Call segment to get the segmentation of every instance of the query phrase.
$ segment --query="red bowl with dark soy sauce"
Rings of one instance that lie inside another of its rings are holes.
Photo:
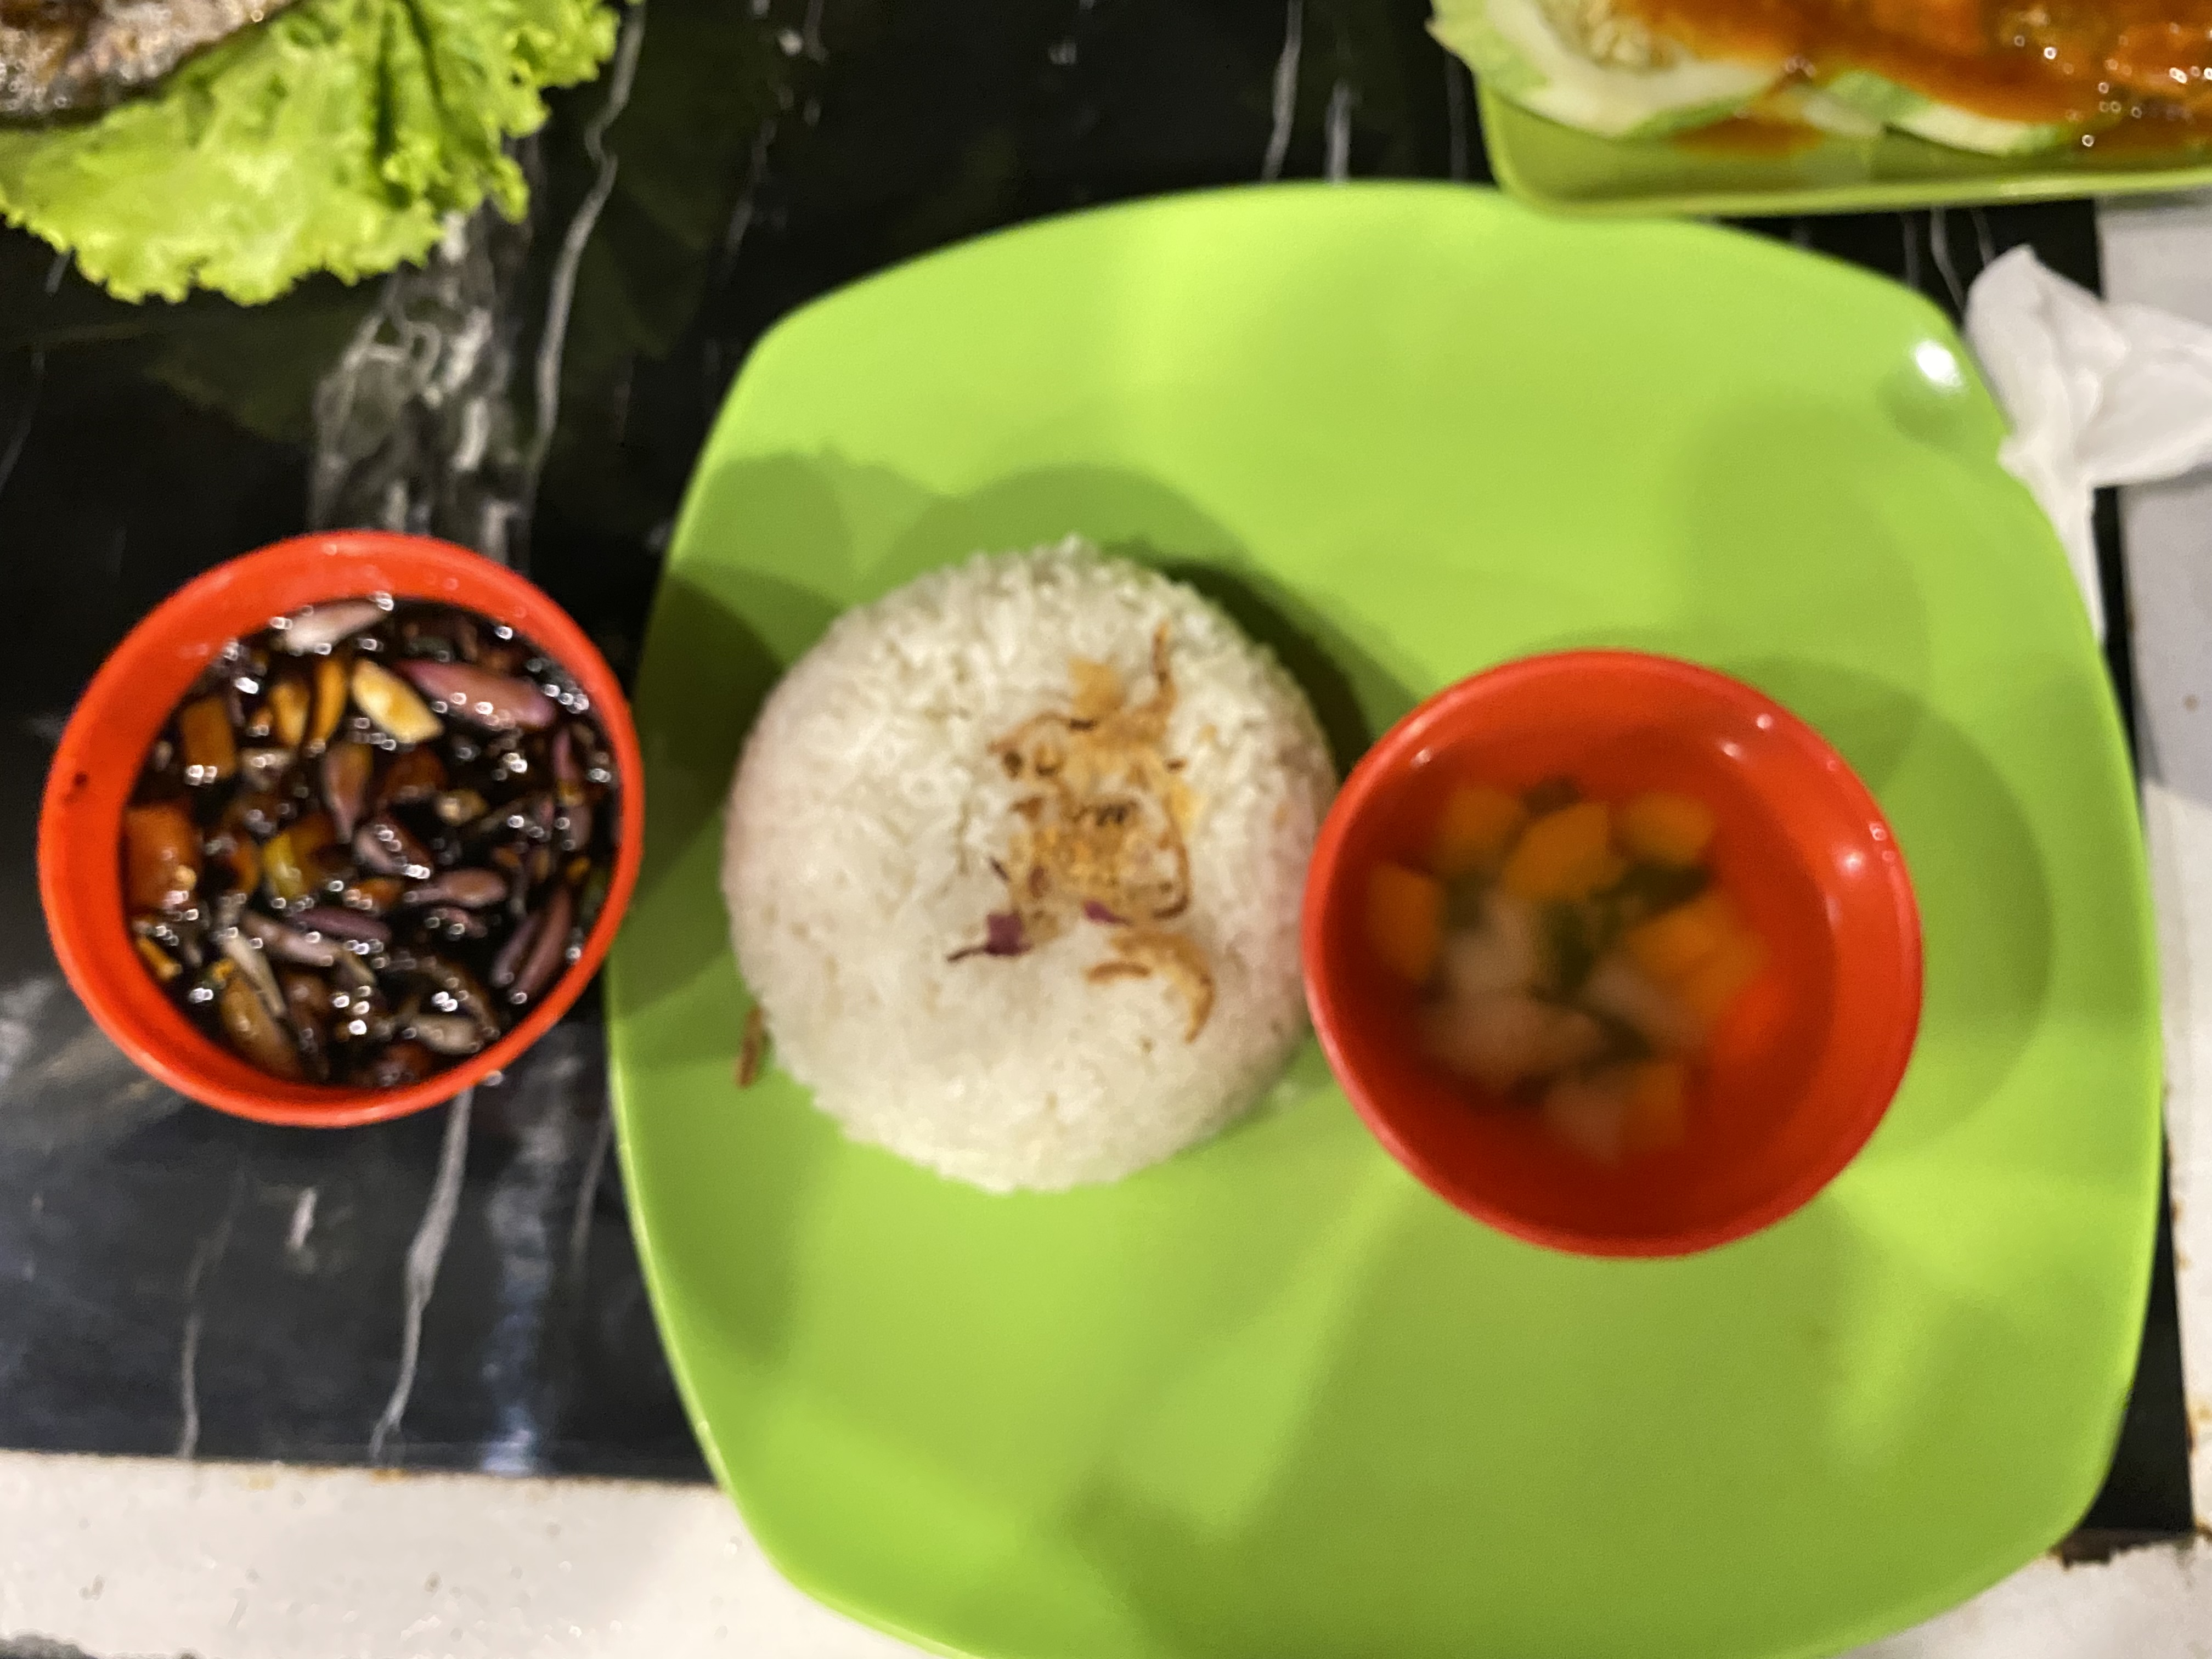
[[[465,549],[430,538],[375,532],[343,532],[293,538],[226,562],[184,586],[143,620],[106,659],[80,699],[59,744],[43,799],[39,839],[40,888],[51,937],[63,970],[97,1024],[143,1069],[177,1091],[236,1115],[287,1125],[337,1127],[392,1119],[440,1103],[514,1062],[570,1007],[605,955],[635,886],[641,853],[642,769],[635,728],[614,674],[573,620],[529,580]],[[124,869],[125,819],[153,746],[226,646],[307,607],[379,595],[471,612],[538,647],[588,701],[587,720],[612,764],[612,847],[605,853],[605,896],[575,956],[497,1039],[427,1076],[392,1087],[289,1079],[255,1066],[196,1024],[149,969],[134,939]]]

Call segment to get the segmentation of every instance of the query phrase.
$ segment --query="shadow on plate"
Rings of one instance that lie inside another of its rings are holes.
[[[1307,696],[1325,736],[1340,780],[1346,776],[1379,735],[1413,707],[1419,698],[1304,602],[1248,561],[1193,563],[1142,543],[1124,543],[1109,550],[1160,568],[1213,601],[1249,636],[1268,647]]]
[[[1974,1587],[1915,1585],[1913,1528],[1887,1526],[1891,1505],[1929,1498],[1913,1472],[1940,1455],[1928,1437],[1962,1431],[1988,1382],[1990,1352],[2027,1346],[1973,1305],[1923,1283],[1906,1293],[1910,1327],[1881,1325],[1882,1283],[1898,1267],[1830,1206],[1818,1206],[1761,1237],[1684,1263],[1626,1264],[1526,1255],[1506,1270],[1463,1218],[1419,1197],[1366,1219],[1340,1213],[1335,1226],[1364,1231],[1329,1317],[1311,1322],[1322,1350],[1301,1358],[1261,1340],[1253,1355],[1294,1371],[1288,1389],[1200,1352],[1187,1370],[1213,1376],[1203,1407],[1184,1399],[1190,1376],[1170,1376],[1030,1549],[960,1598],[957,1627],[985,1650],[1018,1650],[1041,1576],[1091,1605],[1091,1617],[1134,1625],[1128,1650],[1183,1659],[1315,1659],[1370,1650],[1379,1630],[1404,1659],[1563,1652],[1561,1633],[1580,1631],[1590,1653],[1665,1632],[1652,1650],[1757,1652],[1805,1643],[1804,1612],[1754,1595],[1686,1601],[1664,1588],[1697,1581],[1717,1549],[1738,1558],[1747,1583],[1764,1571],[1827,1586],[1837,1635],[1866,1605],[1865,1574],[1884,1574],[1930,1603]],[[1833,1532],[1838,1506],[1891,1537],[1824,1577],[1809,1542]],[[1258,1299],[1215,1339],[1230,1350],[1268,1317]],[[1555,1474],[1537,1490],[1516,1474],[1534,1444]],[[1510,1512],[1486,1506],[1482,1493],[1510,1488],[1520,1495]],[[1948,1501],[1964,1510],[1987,1504],[1986,1492],[1961,1491]],[[1467,1432],[1469,1412],[1499,1427],[1496,1435]],[[1201,1415],[1214,1425],[1214,1443],[1189,1431]],[[1278,1428],[1267,1401],[1291,1402]],[[1616,1582],[1593,1595],[1593,1572]],[[1286,1262],[1285,1281],[1313,1268]]]
[[[1979,748],[1953,723],[1893,685],[1823,664],[1752,662],[1732,669],[1771,692],[1825,733],[1880,795],[1906,860],[1923,930],[1924,994],[1919,1045],[1896,1101],[1869,1148],[1869,1155],[1887,1156],[1922,1150],[1971,1118],[1999,1093],[2045,1017],[2055,945],[2051,881],[2021,804]]]
[[[646,846],[638,888],[625,927],[634,939],[641,921],[653,928],[653,947],[623,951],[623,1001],[634,1010],[682,988],[728,946],[713,872],[720,842],[720,809],[747,732],[790,655],[777,640],[817,636],[836,614],[830,604],[807,590],[766,575],[738,572],[709,589],[679,568],[666,574],[653,617],[651,649],[638,700],[638,723],[648,772]],[[692,916],[677,923],[669,910],[702,905],[712,910],[711,927]],[[694,866],[702,838],[713,844],[703,893]],[[743,1006],[727,1028],[711,1036],[733,1054]]]
[[[1885,464],[1949,465],[1923,448],[1954,457],[1960,441],[1948,425],[1932,438],[1892,414],[1895,431],[1818,404],[1770,401],[1686,435],[1684,451],[1669,461],[1673,500],[1653,520],[1652,566],[1670,576],[1675,590],[1647,604],[1650,618],[1627,626],[1593,625],[1570,618],[1527,646],[1532,651],[1607,646],[1680,655],[1746,680],[1790,708],[1833,743],[1879,795],[1922,722],[1930,657],[1924,554],[1913,554],[1884,494],[1868,481],[1883,477]],[[1767,454],[1822,459],[1762,467],[1747,459]]]
[[[1287,586],[1271,577],[1231,532],[1186,496],[1152,478],[1108,467],[1066,466],[1037,470],[1002,479],[969,495],[933,501],[895,545],[882,570],[886,587],[975,551],[1025,548],[1080,533],[1110,554],[1148,565],[1193,587],[1226,611],[1249,635],[1271,650],[1312,702],[1340,777],[1380,733],[1414,704],[1415,696]]]

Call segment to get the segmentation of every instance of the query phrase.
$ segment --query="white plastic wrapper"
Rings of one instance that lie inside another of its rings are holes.
[[[2212,462],[2212,329],[2151,307],[2106,302],[2048,270],[2024,246],[2005,253],[1987,267],[1972,287],[1966,314],[1966,337],[2014,429],[2000,450],[2000,462],[2028,487],[2057,529],[2099,638],[2105,628],[2092,526],[2094,492],[2100,487],[2164,480]]]

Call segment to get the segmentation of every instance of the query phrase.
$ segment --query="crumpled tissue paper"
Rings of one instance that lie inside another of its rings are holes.
[[[2024,246],[2002,254],[1983,271],[1970,290],[1964,328],[1973,353],[2014,429],[2000,449],[2000,463],[2026,484],[2056,527],[2099,638],[2106,631],[2092,525],[2094,490],[2105,486],[2154,482],[2212,462],[2212,329],[2142,305],[2106,302],[2045,267]]]

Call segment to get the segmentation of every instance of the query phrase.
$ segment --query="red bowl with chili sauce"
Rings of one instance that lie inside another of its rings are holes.
[[[1349,777],[1319,833],[1306,891],[1301,943],[1310,1010],[1328,1059],[1358,1111],[1389,1151],[1431,1189],[1468,1214],[1538,1245],[1595,1256],[1668,1256],[1705,1249],[1750,1235],[1799,1209],[1849,1164],[1882,1118],[1914,1048],[1923,994],[1918,913],[1900,849],[1871,793],[1818,732],[1759,691],[1708,668],[1663,657],[1626,652],[1576,652],[1520,659],[1458,683],[1418,707],[1376,744]],[[1757,974],[1727,1005],[1688,1067],[1687,1104],[1674,1143],[1617,1164],[1591,1158],[1547,1129],[1540,1114],[1444,1072],[1425,1050],[1416,989],[1387,965],[1371,936],[1370,881],[1377,864],[1419,865],[1454,787],[1471,782],[1518,792],[1554,777],[1571,778],[1588,799],[1620,803],[1656,790],[1704,801],[1715,825],[1704,866],[1763,949]]]
[[[576,623],[527,579],[464,549],[432,538],[375,532],[340,532],[289,539],[226,562],[190,582],[147,616],[109,656],[79,700],[58,746],[43,797],[39,839],[40,888],[49,932],[61,968],[95,1022],[138,1066],[175,1090],[238,1116],[287,1125],[337,1127],[384,1121],[433,1106],[513,1063],[571,1006],[605,955],[635,885],[641,853],[642,769],[635,727],[615,676]],[[605,899],[577,957],[509,1031],[476,1054],[402,1087],[374,1088],[289,1081],[258,1068],[204,1034],[175,1006],[137,955],[128,923],[122,866],[123,817],[151,746],[182,698],[229,641],[264,629],[274,618],[312,605],[376,594],[460,607],[514,629],[562,665],[591,702],[590,712],[615,762],[618,824]]]

